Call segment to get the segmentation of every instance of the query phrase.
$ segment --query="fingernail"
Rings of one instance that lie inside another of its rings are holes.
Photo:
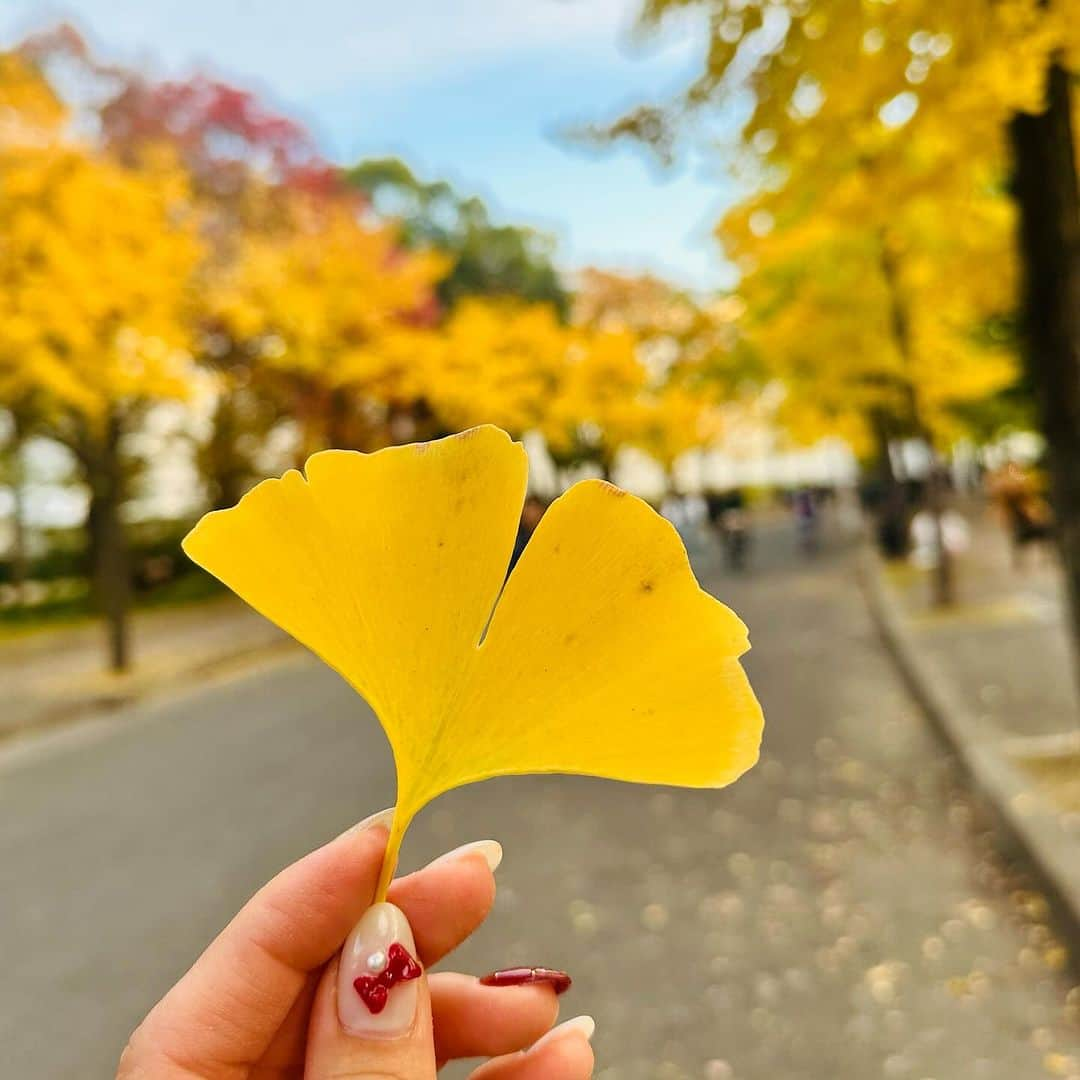
[[[540,967],[520,967],[508,969],[500,969],[481,977],[479,981],[482,985],[496,987],[505,987],[546,983],[551,986],[556,995],[560,995],[568,990],[572,984],[572,979],[566,972]]]
[[[344,835],[353,835],[378,826],[383,826],[390,829],[396,807],[389,807],[362,820],[345,831]]]
[[[532,1051],[569,1033],[578,1032],[583,1035],[586,1041],[590,1041],[595,1031],[595,1022],[591,1016],[582,1015],[566,1021],[552,1029],[533,1045]]]
[[[344,944],[339,965],[337,993],[339,1019],[343,1029],[351,1035],[367,1038],[391,1039],[405,1035],[412,1027],[417,1009],[419,978],[423,970],[416,957],[416,947],[411,929],[403,913],[391,903],[377,903],[367,910]]]
[[[494,872],[501,863],[503,855],[503,848],[496,840],[480,840],[463,845],[448,852],[434,860],[433,865],[464,857],[474,853],[482,856],[487,863],[490,870]]]

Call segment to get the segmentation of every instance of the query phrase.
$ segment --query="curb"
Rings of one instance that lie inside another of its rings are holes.
[[[59,703],[42,710],[35,716],[23,722],[0,728],[0,745],[112,714],[132,706],[167,696],[189,687],[193,680],[206,681],[242,674],[252,667],[290,657],[300,651],[294,641],[283,635],[242,645],[216,655],[202,657],[159,678],[121,688],[114,692],[88,696]]]
[[[914,699],[938,735],[955,756],[974,787],[988,803],[1009,845],[1030,865],[1048,901],[1059,933],[1068,950],[1070,967],[1080,975],[1080,837],[1070,831],[1002,751],[1007,739],[984,730],[947,676],[940,671],[931,653],[919,649],[904,625],[903,613],[882,579],[880,556],[869,546],[864,546],[858,559],[858,577],[872,617],[880,637]]]

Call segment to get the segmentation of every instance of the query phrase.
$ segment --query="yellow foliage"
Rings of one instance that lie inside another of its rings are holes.
[[[568,435],[581,421],[612,432],[613,446],[630,445],[645,451],[666,469],[685,451],[714,444],[724,431],[718,404],[737,395],[743,378],[733,349],[736,341],[730,298],[700,298],[652,276],[631,276],[589,268],[579,275],[573,315],[578,329],[581,358],[562,406],[570,420],[556,413],[547,427],[557,448],[574,442]]]
[[[367,227],[359,221],[355,208],[347,204],[318,205],[298,197],[286,228],[245,238],[237,260],[223,272],[209,307],[232,337],[249,342],[267,364],[289,372],[323,378],[333,386],[381,375],[377,349],[384,335],[393,334],[429,300],[431,288],[442,272],[442,260],[430,254],[406,255],[398,249],[394,232],[386,227]]]
[[[547,405],[541,429],[555,457],[582,457],[595,459],[606,472],[610,468],[617,450],[622,446],[635,444],[642,432],[643,397],[648,386],[648,373],[638,354],[636,338],[630,332],[597,330],[575,327],[568,329],[564,371],[558,393]]]
[[[568,344],[567,332],[550,306],[498,300],[469,299],[459,304],[439,333],[429,353],[427,373],[428,399],[448,429],[456,430],[482,423],[493,423],[517,435],[540,428],[554,396],[558,395],[564,379]]]
[[[423,395],[447,428],[456,429],[487,421],[519,435],[532,430],[541,432],[558,460],[591,460],[608,470],[619,447],[633,446],[649,452],[666,466],[682,451],[709,441],[705,420],[709,402],[702,394],[671,380],[671,361],[651,370],[643,355],[660,335],[659,322],[633,325],[611,308],[594,310],[588,321],[565,327],[550,307],[476,298],[459,305],[442,329],[427,342],[414,342],[425,381]],[[657,320],[671,312],[665,300],[654,311]],[[623,279],[605,276],[621,290]],[[689,319],[680,325],[681,333],[690,330]]]
[[[900,419],[901,426],[944,444],[959,434],[955,406],[980,400],[1010,384],[1016,377],[1016,357],[990,340],[983,330],[990,320],[1012,312],[1016,301],[1013,206],[997,182],[994,159],[977,154],[943,172],[933,166],[933,131],[925,128],[854,158],[845,146],[821,154],[814,169],[792,166],[784,182],[765,189],[731,211],[720,226],[720,236],[745,273],[739,292],[747,302],[746,332],[769,368],[789,387],[782,417],[799,437],[810,440],[842,430],[859,433],[867,416],[878,411]],[[855,435],[858,446],[868,443],[865,433]]]
[[[135,399],[185,397],[193,374],[186,311],[190,283],[201,249],[190,213],[184,176],[161,162],[144,171],[133,171],[75,148],[60,145],[44,148],[21,148],[0,153],[0,337],[0,379],[12,394],[42,394],[52,409],[76,413],[97,424],[112,407]]]
[[[763,26],[772,46],[761,64],[741,69],[746,84],[756,92],[756,105],[747,132],[749,144],[766,159],[780,155],[799,171],[821,152],[841,149],[855,157],[873,155],[890,143],[928,135],[936,139],[941,154],[961,163],[973,149],[999,151],[1008,118],[1015,110],[1037,110],[1041,104],[1049,57],[1060,48],[1075,57],[1077,17],[1074,0],[906,0],[902,3],[865,3],[860,0],[750,0],[745,4],[722,4],[714,22],[705,69],[693,93],[696,101],[706,100],[735,69],[733,62],[748,33]],[[675,8],[703,6],[707,0],[648,0],[643,6],[646,19],[657,19]],[[910,95],[909,101],[894,103],[903,92]]]
[[[290,417],[300,430],[300,459],[328,444],[373,448],[406,438],[492,422],[515,434],[541,431],[562,463],[590,460],[607,471],[621,446],[636,446],[665,463],[711,434],[710,408],[724,394],[722,372],[732,343],[731,322],[690,295],[653,278],[585,272],[573,322],[566,326],[549,306],[475,297],[443,313],[434,298],[447,263],[436,253],[402,250],[395,228],[375,222],[358,204],[341,197],[315,197],[250,177],[231,194],[184,176],[165,146],[155,145],[119,162],[70,140],[65,109],[40,71],[17,53],[0,55],[0,394],[97,423],[132,401],[184,397],[197,382],[214,382],[231,424],[213,450],[215,462],[245,458],[242,416],[257,416],[261,434]]]
[[[0,52],[0,153],[9,152],[12,148],[48,145],[57,139],[67,118],[66,110],[48,83],[37,69],[27,59],[14,52]]]
[[[713,18],[704,70],[687,97],[695,107],[742,89],[753,105],[744,132],[740,174],[757,191],[723,221],[720,236],[745,277],[741,291],[749,308],[744,326],[763,361],[787,383],[790,392],[782,413],[809,438],[839,427],[858,430],[869,411],[885,409],[944,443],[958,433],[956,406],[998,391],[1014,377],[1014,358],[985,333],[991,319],[1017,309],[1013,207],[1004,188],[1011,168],[1006,129],[1015,112],[1041,109],[1050,58],[1062,55],[1078,69],[1076,0],[905,0],[899,3],[867,3],[862,0],[749,0],[744,4],[698,0],[645,0],[644,19],[655,20],[676,9],[707,6]],[[756,46],[758,63],[745,62]]]

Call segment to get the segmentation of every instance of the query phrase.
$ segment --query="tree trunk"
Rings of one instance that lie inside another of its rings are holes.
[[[28,574],[28,551],[25,513],[23,453],[25,434],[23,424],[17,412],[12,412],[13,433],[11,447],[11,487],[13,503],[12,510],[11,582],[15,593],[16,603],[20,605],[26,603],[26,585]]]
[[[1036,393],[1042,429],[1047,441],[1052,500],[1071,616],[1076,673],[1080,676],[1080,209],[1070,97],[1070,76],[1059,60],[1048,70],[1046,107],[1040,114],[1017,114],[1009,126],[1015,161],[1014,190],[1020,217],[1020,246],[1025,276],[1023,306],[1026,364]]]
[[[935,563],[931,580],[931,601],[934,606],[945,607],[954,603],[955,595],[952,556],[946,545],[943,517],[945,505],[944,475],[929,428],[924,422],[915,380],[909,374],[903,387],[912,426],[925,443],[931,459],[930,468],[926,480],[926,508],[934,526]],[[910,371],[912,352],[909,316],[900,284],[896,256],[890,247],[888,237],[881,236],[880,257],[882,273],[889,295],[890,315],[895,343],[905,368]]]
[[[90,536],[93,592],[96,608],[105,619],[108,665],[115,672],[125,671],[129,665],[128,616],[131,598],[131,578],[129,554],[121,514],[124,497],[124,478],[119,446],[121,426],[115,417],[109,417],[100,435],[91,440],[84,462],[91,493],[87,524]]]
[[[909,517],[906,491],[896,473],[891,452],[893,425],[890,417],[884,408],[875,408],[870,411],[869,420],[876,446],[875,474],[877,489],[873,508],[876,520],[878,546],[888,559],[900,559],[908,553]]]
[[[882,492],[886,494],[899,484],[892,458],[892,426],[887,410],[879,407],[870,408],[868,419],[870,428],[874,438],[875,448],[874,474]]]
[[[232,507],[237,503],[244,492],[249,473],[248,464],[237,447],[243,432],[243,426],[237,415],[236,404],[231,391],[225,391],[216,403],[210,437],[201,454],[211,507],[216,510]]]
[[[293,416],[298,426],[298,440],[295,467],[302,472],[308,459],[314,454],[328,447],[328,433],[331,392],[322,384],[313,378],[300,377],[294,392]]]

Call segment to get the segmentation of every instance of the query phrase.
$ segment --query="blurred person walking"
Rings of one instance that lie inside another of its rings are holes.
[[[1053,517],[1049,504],[1040,492],[1033,474],[1014,461],[1010,461],[988,478],[988,491],[997,504],[1010,540],[1014,570],[1021,568],[1024,548],[1031,545],[1049,543],[1053,538]]]
[[[736,489],[725,493],[711,493],[706,496],[707,517],[723,546],[726,567],[733,572],[740,572],[746,568],[750,541],[749,519],[745,505],[745,499],[741,490]]]
[[[810,556],[816,554],[820,546],[820,518],[818,506],[813,490],[807,487],[796,491],[792,500],[792,510],[795,520],[799,548],[803,555]]]

